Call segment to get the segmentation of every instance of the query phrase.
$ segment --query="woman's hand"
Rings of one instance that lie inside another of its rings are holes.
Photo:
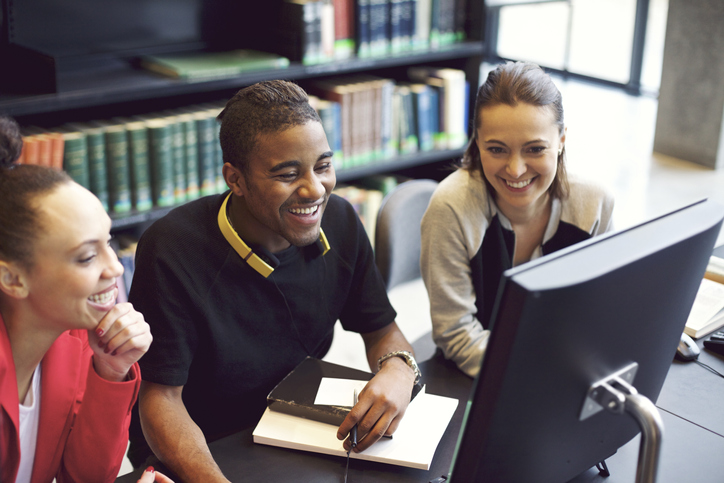
[[[160,483],[175,483],[171,479],[159,472],[155,471],[153,467],[149,466],[138,481],[138,483],[151,483],[155,482]]]
[[[97,373],[102,377],[110,381],[119,382],[125,379],[132,365],[142,357],[150,346],[152,339],[149,326],[145,321],[142,314],[136,311],[130,303],[121,303],[114,306],[102,319],[94,331],[88,330],[89,341],[94,353],[94,366]]]

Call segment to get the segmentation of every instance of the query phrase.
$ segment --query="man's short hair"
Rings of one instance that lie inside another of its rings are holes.
[[[260,135],[281,132],[293,127],[312,121],[321,122],[318,114],[309,103],[309,97],[302,88],[291,82],[280,80],[272,80],[258,83],[240,90],[229,100],[217,119],[221,123],[220,140],[224,160],[245,173],[249,157],[254,153]]]

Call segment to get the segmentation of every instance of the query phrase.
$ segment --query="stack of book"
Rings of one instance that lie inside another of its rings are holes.
[[[147,211],[154,207],[169,207],[204,196],[225,191],[226,187],[222,174],[223,160],[218,138],[220,125],[214,120],[223,107],[224,101],[132,117],[70,123],[48,129],[32,126],[23,128],[24,147],[20,162],[50,166],[66,170],[74,180],[94,193],[109,212],[118,214]],[[363,75],[311,82],[306,88],[310,95],[310,103],[318,112],[333,152],[336,170],[352,168],[421,152],[462,148],[466,142],[468,85],[463,70],[424,67],[409,68],[409,82],[398,82],[385,78]],[[370,218],[375,211],[362,208],[359,213],[363,219]]]
[[[353,405],[353,390],[361,391],[373,375],[369,373],[308,357],[273,389],[267,399],[268,407],[253,432],[254,443],[345,457],[349,456],[336,436],[337,429]],[[458,400],[426,393],[424,387],[414,386],[411,396],[411,401],[395,433],[391,437],[384,437],[362,452],[348,454],[352,458],[428,470],[438,445],[458,405]]]
[[[118,294],[117,303],[127,302],[135,269],[135,257],[138,239],[125,233],[113,238],[111,242],[113,248],[120,262],[124,268],[124,272],[122,276],[117,278],[116,281],[118,288]]]
[[[278,51],[292,60],[309,65],[350,58],[355,55],[362,58],[393,55],[415,50],[443,47],[466,39],[465,26],[467,10],[467,0],[284,0],[281,15],[277,27]]]
[[[410,82],[396,82],[390,79],[364,75],[312,82],[306,89],[312,96],[312,105],[318,110],[331,147],[335,154],[335,168],[342,169],[366,165],[377,161],[426,151],[463,148],[467,140],[469,86],[462,70],[420,67],[409,69]]]
[[[20,162],[49,165],[66,170],[74,180],[94,193],[108,211],[115,213],[127,213],[131,211],[146,211],[155,206],[166,207],[225,190],[226,186],[221,174],[222,158],[218,139],[219,125],[215,119],[223,104],[217,103],[126,118],[117,118],[81,123],[69,123],[40,133],[41,129],[33,127],[24,129],[24,147]],[[53,152],[50,157],[35,154]],[[48,139],[57,140],[57,148],[51,143]],[[54,149],[38,147],[47,145]]]
[[[702,281],[684,329],[685,333],[695,339],[701,338],[715,331],[724,327],[724,259],[712,255],[706,270],[705,276]]]
[[[384,195],[382,191],[375,189],[367,189],[355,186],[338,186],[333,192],[348,201],[353,206],[363,225],[373,247],[374,247],[376,220]]]
[[[23,147],[21,154],[17,162],[23,164],[31,164],[54,167],[61,170],[63,166],[64,138],[60,132],[54,130],[48,130],[33,126],[22,129]]]
[[[185,52],[168,54],[143,56],[140,60],[140,65],[146,69],[169,77],[193,81],[204,81],[213,79],[237,76],[247,72],[259,70],[281,69],[289,66],[289,59],[276,54],[248,49],[239,49],[231,51],[207,52]]]

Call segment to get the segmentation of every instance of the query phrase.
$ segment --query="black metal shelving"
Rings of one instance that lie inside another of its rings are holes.
[[[199,81],[189,81],[166,78],[134,66],[131,59],[118,59],[106,62],[96,69],[77,71],[66,75],[63,82],[64,90],[58,93],[36,94],[16,94],[0,93],[0,112],[16,117],[124,103],[232,90],[264,80],[279,79],[297,80],[367,71],[376,71],[389,68],[455,60],[482,56],[483,42],[470,40],[439,49],[409,52],[380,58],[353,59],[345,61],[307,66],[295,63],[284,69],[254,71],[239,76]]]

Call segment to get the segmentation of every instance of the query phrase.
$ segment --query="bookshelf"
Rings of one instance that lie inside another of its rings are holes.
[[[45,127],[59,126],[71,122],[81,122],[157,112],[230,98],[238,89],[263,80],[285,79],[294,81],[305,87],[305,82],[364,74],[405,80],[405,71],[412,66],[429,66],[464,70],[473,96],[479,81],[479,69],[483,54],[483,3],[467,0],[462,3],[468,13],[466,24],[466,40],[434,48],[411,50],[383,56],[347,59],[309,65],[293,60],[287,68],[249,72],[238,76],[202,81],[189,81],[162,77],[140,68],[136,61],[139,50],[130,50],[90,55],[76,67],[57,69],[55,92],[20,92],[14,88],[0,87],[0,113],[12,116],[23,126],[35,125]],[[446,164],[462,155],[462,148],[436,150],[396,156],[360,166],[348,167],[337,172],[338,183],[349,183],[372,175],[405,172],[414,169]],[[132,229],[164,216],[172,207],[156,207],[142,212],[112,213],[113,231]],[[4,35],[0,47],[0,62],[9,58],[14,33],[8,33],[7,20],[12,18],[11,1],[3,0],[6,24],[0,31]],[[215,2],[199,0],[192,3],[202,10]],[[236,9],[251,9],[251,2],[237,2]],[[281,4],[275,1],[265,8],[271,12]],[[208,41],[199,33],[201,42],[191,43],[197,48]],[[44,4],[63,5],[57,0],[41,0]],[[249,43],[249,48],[259,48]],[[473,99],[468,108],[472,110]],[[243,45],[234,48],[247,48]]]

